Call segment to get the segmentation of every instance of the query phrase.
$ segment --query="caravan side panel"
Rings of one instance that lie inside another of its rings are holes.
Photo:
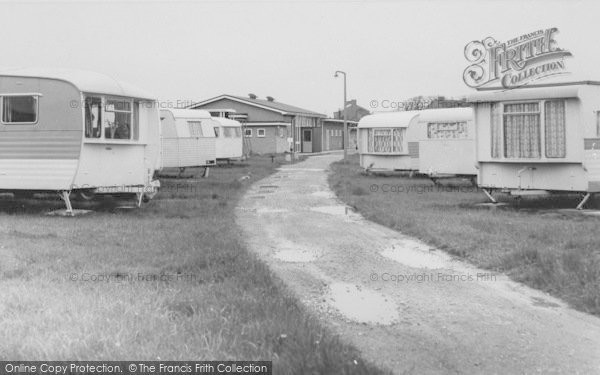
[[[14,77],[0,77],[0,96],[6,96],[24,94],[39,94],[37,120],[35,124],[28,125],[0,123],[0,189],[43,190],[68,190],[73,182],[80,156],[83,128],[83,122],[81,106],[81,93],[72,85],[62,81],[49,79]]]

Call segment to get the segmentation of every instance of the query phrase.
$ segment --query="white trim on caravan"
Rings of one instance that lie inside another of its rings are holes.
[[[152,177],[160,165],[160,126],[156,98],[134,87],[98,73],[70,70],[26,69],[0,70],[0,117],[0,190],[18,193],[27,192],[55,191],[60,193],[67,206],[67,211],[72,214],[69,196],[74,191],[90,196],[96,193],[112,193],[137,195],[139,205],[144,197],[148,198],[156,193],[160,183]]]

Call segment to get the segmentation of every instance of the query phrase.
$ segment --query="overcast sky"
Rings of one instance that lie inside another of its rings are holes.
[[[568,70],[593,79],[600,79],[600,1],[329,1],[246,1],[61,2],[47,1],[23,2],[0,2],[0,43],[3,47],[0,65],[20,67],[41,66],[85,69],[101,72],[137,85],[165,101],[198,101],[222,94],[272,96],[278,101],[329,114],[342,105],[342,80],[332,77],[336,69],[348,72],[348,96],[367,108],[372,100],[400,100],[419,95],[461,96],[472,91],[462,82],[462,73],[468,64],[463,54],[466,43],[490,36],[502,41],[540,29],[556,27],[561,31],[556,37],[559,46],[571,51],[574,57],[566,61]]]

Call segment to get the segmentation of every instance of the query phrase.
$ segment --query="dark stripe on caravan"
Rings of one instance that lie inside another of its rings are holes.
[[[78,159],[80,154],[82,131],[73,130],[71,131],[28,131],[0,132],[0,159]]]
[[[411,158],[419,158],[419,142],[408,142],[408,152]]]
[[[587,138],[589,139],[584,139],[584,150],[591,150],[595,149],[600,150],[600,138]]]

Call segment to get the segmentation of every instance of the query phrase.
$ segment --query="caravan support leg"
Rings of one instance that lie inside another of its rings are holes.
[[[482,190],[484,193],[492,203],[497,203],[497,201],[491,194],[487,189],[482,189]]]
[[[62,191],[59,195],[65,203],[66,205],[66,213],[70,215],[70,216],[74,216],[73,209],[70,200],[70,191]]]
[[[136,203],[138,208],[140,208],[143,200],[144,194],[143,192],[138,192],[140,193],[136,193]]]
[[[206,167],[205,167],[202,177],[205,178],[209,176],[209,172],[210,168],[208,166]]]
[[[576,208],[578,210],[582,210],[585,204],[589,199],[591,197],[591,193],[587,193],[583,198],[581,202],[580,202]]]

